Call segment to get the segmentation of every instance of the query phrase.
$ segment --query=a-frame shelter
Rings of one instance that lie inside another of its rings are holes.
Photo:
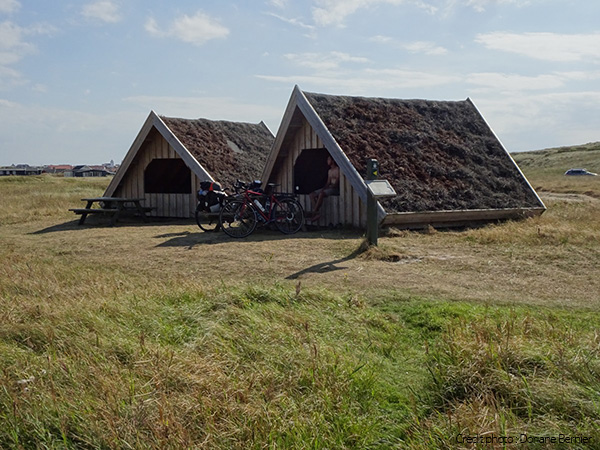
[[[326,159],[329,154],[340,168],[340,194],[326,198],[319,221],[321,225],[338,224],[362,228],[366,227],[366,185],[364,181],[367,159],[378,159],[381,177],[388,179],[398,196],[378,203],[380,224],[404,227],[464,225],[493,220],[515,219],[541,214],[545,206],[516,164],[470,99],[459,101],[406,100],[328,95],[304,92],[297,85],[293,90],[262,175],[262,181],[280,184],[281,189],[297,193],[306,210],[312,207],[308,193],[324,184],[327,172]]]
[[[259,177],[274,138],[271,132],[263,122],[257,124],[201,119],[185,119],[162,117],[151,111],[130,148],[117,172],[104,193],[105,197],[144,198],[144,206],[153,208],[152,215],[163,217],[193,217],[196,204],[196,195],[201,181],[217,181],[224,187],[231,187],[236,178],[252,180]]]

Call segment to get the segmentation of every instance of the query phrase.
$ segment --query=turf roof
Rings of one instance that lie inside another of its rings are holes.
[[[274,139],[273,135],[263,122],[257,124],[223,121],[213,121],[205,119],[187,119],[160,117],[171,131],[214,179],[224,187],[231,188],[236,179],[247,181],[257,179],[260,175]]]
[[[433,211],[465,209],[537,208],[543,206],[504,148],[471,101],[444,101],[410,100],[337,96],[303,92],[307,99],[355,168],[363,175],[366,160],[373,157],[379,161],[381,177],[389,180],[399,195],[382,203],[387,212]]]

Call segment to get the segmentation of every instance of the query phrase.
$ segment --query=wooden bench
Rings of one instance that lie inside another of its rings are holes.
[[[81,200],[87,202],[86,208],[71,208],[69,210],[82,216],[77,224],[82,225],[89,214],[96,214],[111,215],[110,225],[115,225],[119,217],[122,213],[131,214],[138,214],[146,223],[148,220],[146,213],[150,212],[156,208],[150,207],[145,207],[141,205],[142,198],[124,198],[102,197],[96,198],[87,198]],[[101,207],[95,208],[91,207],[96,203]],[[131,204],[129,207],[127,204]]]

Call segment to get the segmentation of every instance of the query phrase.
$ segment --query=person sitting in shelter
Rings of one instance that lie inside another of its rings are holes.
[[[327,156],[328,172],[328,177],[325,186],[310,193],[310,197],[313,208],[313,215],[310,221],[317,221],[320,217],[320,209],[323,203],[324,198],[334,195],[339,195],[339,183],[340,175],[339,168],[331,156]]]

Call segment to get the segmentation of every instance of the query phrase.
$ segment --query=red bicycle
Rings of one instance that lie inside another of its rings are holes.
[[[269,184],[267,189],[271,193],[265,193],[260,190],[260,182],[254,182],[249,185],[238,180],[234,187],[237,194],[227,198],[220,212],[219,222],[223,231],[231,237],[242,238],[251,234],[256,228],[258,224],[264,225],[275,224],[278,230],[286,234],[292,234],[298,232],[304,224],[304,212],[301,204],[295,199],[293,194],[272,192],[276,184]]]

